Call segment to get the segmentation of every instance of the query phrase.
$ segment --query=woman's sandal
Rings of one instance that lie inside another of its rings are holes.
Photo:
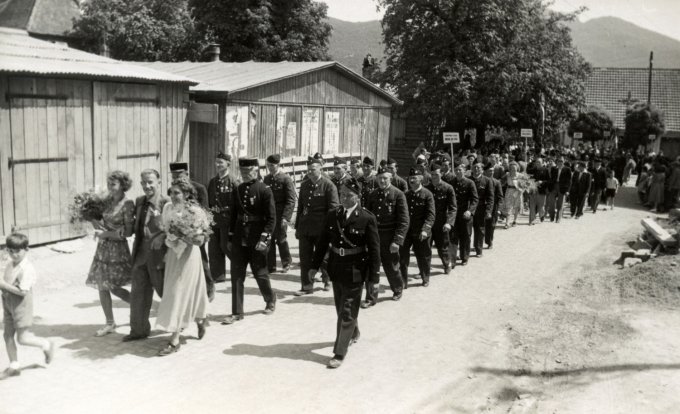
[[[199,321],[196,322],[198,331],[198,333],[197,337],[200,341],[205,335],[206,331],[206,327],[210,325],[207,319],[203,319],[203,320],[199,322]]]
[[[115,332],[116,326],[115,324],[107,324],[106,326],[96,331],[95,336],[96,337],[102,337],[110,333],[111,333]]]
[[[166,356],[176,352],[179,350],[181,345],[179,343],[176,345],[171,344],[173,343],[168,343],[166,347],[162,349],[158,352],[158,356]]]

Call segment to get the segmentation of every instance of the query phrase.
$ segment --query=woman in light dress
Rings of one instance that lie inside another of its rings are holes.
[[[130,292],[122,287],[131,282],[131,258],[130,251],[126,238],[132,236],[134,224],[134,202],[124,195],[130,189],[132,182],[127,172],[117,170],[108,174],[107,179],[108,196],[105,201],[107,206],[103,214],[102,220],[92,222],[95,229],[95,236],[98,240],[96,251],[86,281],[87,285],[98,289],[100,301],[106,320],[106,325],[95,333],[95,336],[100,337],[115,331],[116,326],[114,318],[111,293],[129,304]]]
[[[519,171],[519,164],[513,161],[508,164],[509,170],[502,179],[502,183],[507,185],[504,198],[505,220],[505,229],[509,228],[510,224],[510,216],[513,215],[512,227],[516,225],[516,221],[522,206],[522,194],[524,190],[521,180],[525,177]]]
[[[208,299],[206,291],[206,285],[199,246],[203,244],[206,237],[205,234],[196,234],[188,236],[179,234],[173,231],[172,222],[180,217],[192,217],[198,221],[207,221],[206,213],[196,202],[196,191],[187,179],[174,180],[168,191],[171,201],[164,206],[162,214],[162,224],[166,235],[165,244],[169,247],[165,257],[164,290],[157,314],[156,328],[172,333],[169,343],[159,351],[158,356],[165,356],[178,351],[180,347],[180,333],[192,323],[196,322],[198,330],[198,340],[203,338],[207,323],[206,319]]]

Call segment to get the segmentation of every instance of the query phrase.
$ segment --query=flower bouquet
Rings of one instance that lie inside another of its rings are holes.
[[[516,178],[518,187],[520,190],[525,191],[529,193],[533,193],[537,192],[538,188],[537,184],[535,180],[525,175],[519,174]]]
[[[78,227],[87,222],[100,222],[103,218],[103,214],[107,206],[107,198],[105,194],[98,192],[91,188],[90,190],[76,194],[71,202],[68,206],[69,218],[70,223]]]
[[[184,250],[187,244],[179,242],[184,238],[192,239],[200,235],[207,237],[212,233],[211,227],[213,224],[213,215],[196,204],[191,204],[185,206],[171,215],[167,223],[166,228],[168,246],[172,248],[179,254]]]

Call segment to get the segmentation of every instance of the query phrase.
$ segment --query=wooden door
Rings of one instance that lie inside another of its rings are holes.
[[[11,152],[5,163],[12,180],[14,221],[12,228],[28,235],[31,245],[59,240],[77,235],[68,223],[68,205],[76,192],[85,190],[93,185],[92,141],[91,128],[91,90],[89,82],[82,81],[13,77],[8,81],[9,91],[7,95],[10,117],[10,134]]]

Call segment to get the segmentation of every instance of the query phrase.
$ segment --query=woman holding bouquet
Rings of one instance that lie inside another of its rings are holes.
[[[98,240],[96,251],[91,265],[86,284],[98,289],[100,300],[106,319],[106,325],[97,331],[95,336],[100,337],[115,331],[116,327],[113,314],[111,293],[129,304],[130,292],[122,287],[131,282],[131,257],[129,248],[126,238],[132,236],[134,224],[134,202],[126,197],[125,193],[130,189],[132,182],[128,173],[116,170],[108,174],[107,179],[108,196],[104,200],[104,209],[101,220],[91,220],[95,230],[95,236]]]
[[[510,217],[513,216],[512,226],[515,226],[518,215],[522,206],[522,195],[524,190],[523,186],[524,180],[524,176],[519,171],[519,164],[513,161],[508,164],[509,170],[502,179],[502,183],[506,185],[505,198],[504,196],[505,218],[505,223],[504,228],[507,229],[510,227]]]
[[[196,191],[186,177],[172,182],[168,192],[172,202],[166,204],[162,213],[162,222],[166,235],[165,243],[168,247],[164,277],[164,292],[158,309],[156,327],[172,333],[170,340],[166,347],[159,351],[158,356],[166,356],[180,349],[180,332],[196,320],[199,340],[205,335],[207,305],[208,301],[202,261],[199,246],[203,244],[208,234],[211,222],[210,217],[196,202]]]

